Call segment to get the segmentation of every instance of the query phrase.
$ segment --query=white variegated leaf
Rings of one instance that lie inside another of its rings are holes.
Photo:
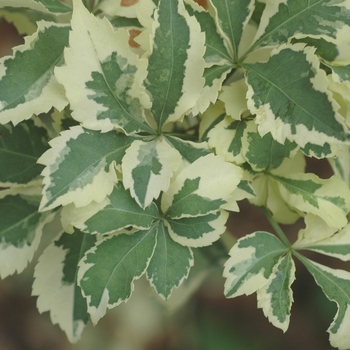
[[[125,188],[130,190],[131,195],[142,208],[147,207],[154,199],[158,198],[161,191],[167,191],[169,187],[171,178],[174,172],[178,169],[182,162],[180,153],[174,148],[163,138],[158,138],[152,141],[146,142],[139,140],[134,141],[131,146],[127,149],[126,153],[122,160],[123,182]]]
[[[68,13],[72,10],[69,5],[64,2],[57,0],[1,0],[0,6],[2,7],[25,8],[36,11],[46,13],[51,13],[56,15]]]

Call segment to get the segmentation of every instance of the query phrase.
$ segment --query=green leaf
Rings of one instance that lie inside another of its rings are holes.
[[[45,129],[35,126],[32,120],[27,120],[14,127],[12,124],[0,125],[0,164],[3,164],[0,169],[0,184],[2,187],[6,187],[16,184],[25,184],[38,177],[42,171],[43,167],[37,163],[38,158],[49,148],[48,141],[47,142],[48,136]]]
[[[152,51],[148,59],[148,73],[145,82],[146,89],[150,95],[152,103],[151,112],[156,122],[159,132],[165,123],[180,120],[185,113],[189,113],[190,109],[193,108],[200,96],[204,81],[203,76],[204,64],[205,38],[196,19],[190,16],[186,11],[182,0],[160,0],[158,9],[155,14],[155,20],[154,25],[155,31]]]
[[[144,209],[141,208],[130,195],[129,191],[125,190],[122,184],[118,183],[114,188],[112,192],[105,200],[100,203],[93,202],[88,206],[77,208],[73,205],[66,206],[62,209],[61,216],[64,221],[64,227],[70,227],[69,225],[76,227],[85,232],[93,234],[109,234],[119,230],[125,229],[131,227],[139,229],[145,229],[150,228],[155,220],[159,219],[159,214],[157,206],[153,203]]]
[[[337,107],[327,88],[328,80],[324,72],[318,68],[319,63],[311,48],[304,48],[302,44],[296,44],[292,46],[288,45],[274,50],[269,61],[263,63],[245,64],[247,72],[247,82],[249,87],[247,95],[250,112],[255,114],[259,132],[262,136],[270,132],[275,140],[284,144],[286,139],[295,142],[302,147],[310,143],[320,147],[314,150],[316,156],[321,157],[330,152],[328,143],[338,143],[350,140],[349,132],[337,111]]]
[[[106,313],[107,308],[110,309],[129,299],[132,293],[134,286],[134,281],[143,275],[148,265],[153,253],[156,242],[157,224],[149,230],[140,231],[130,234],[125,234],[113,235],[101,240],[96,246],[89,250],[79,264],[78,282],[81,287],[88,304],[88,311],[94,324]]]
[[[245,294],[249,295],[264,287],[269,281],[270,276],[274,273],[274,267],[278,262],[281,256],[285,254],[288,248],[275,236],[267,232],[260,231],[247,235],[237,241],[230,251],[230,257],[225,264],[223,276],[226,278],[224,294],[227,298],[231,298]]]
[[[182,162],[180,153],[168,144],[164,138],[146,142],[137,140],[128,148],[122,162],[123,179],[123,183],[126,189],[130,189],[131,195],[142,208],[147,207],[154,199],[158,198],[161,191],[165,191],[169,188],[170,180],[174,172],[178,169]]]
[[[277,181],[280,193],[288,205],[306,213],[311,213],[320,217],[331,227],[340,229],[347,224],[347,215],[350,209],[350,191],[347,184],[342,180],[336,176],[325,180],[319,178],[315,175],[310,173],[306,174],[301,173],[281,176],[273,176]]]
[[[154,252],[147,269],[147,278],[156,291],[162,298],[167,299],[171,294],[174,288],[179,287],[188,276],[190,270],[193,265],[193,254],[190,248],[181,245],[171,239],[168,232],[167,227],[160,221],[157,236],[157,241]]]
[[[171,218],[166,218],[165,225],[167,227],[170,237],[176,242],[182,245],[192,247],[201,247],[210,245],[219,239],[221,234],[225,233],[226,227],[225,225],[228,218],[228,212],[221,210],[216,213],[210,214],[204,216],[184,218],[176,220],[172,220]]]
[[[222,207],[228,203],[232,193],[237,187],[242,177],[242,171],[239,167],[225,161],[222,157],[210,154],[196,160],[196,161],[185,168],[180,172],[170,185],[169,189],[162,195],[161,204],[162,211],[169,217],[173,219],[178,219],[186,217],[192,217],[201,216],[216,212]]]
[[[44,176],[44,187],[40,210],[45,210],[70,203],[74,203],[78,206],[83,206],[88,204],[93,200],[100,202],[113,191],[114,185],[118,181],[115,169],[115,165],[120,165],[126,150],[135,139],[112,131],[107,133],[101,133],[97,131],[87,130],[79,126],[74,126],[70,130],[62,132],[60,136],[54,139],[49,144],[53,147],[45,152],[37,162],[46,166],[42,173]]]
[[[350,348],[350,336],[349,332],[350,318],[350,273],[347,271],[337,269],[333,269],[299,256],[308,270],[313,276],[316,282],[322,289],[327,298],[331,301],[333,301],[337,304],[338,310],[332,323],[328,329],[330,336],[330,342],[333,347],[341,349],[346,349]]]
[[[69,45],[64,54],[66,65],[55,70],[55,74],[58,80],[65,88],[67,97],[70,103],[73,118],[82,123],[84,127],[105,132],[114,129],[123,129],[127,134],[143,131],[152,133],[153,129],[149,126],[144,116],[142,103],[148,103],[148,98],[140,87],[144,76],[140,77],[143,73],[137,56],[131,50],[128,43],[129,33],[125,28],[115,31],[111,24],[106,18],[100,19],[91,14],[79,0],[75,0],[73,14],[71,23],[72,27],[69,38]]]
[[[5,124],[11,121],[15,125],[23,120],[28,119],[34,114],[48,112],[53,106],[61,111],[67,103],[62,86],[60,86],[54,76],[54,67],[61,62],[64,48],[68,43],[69,26],[57,24],[50,22],[42,21],[38,23],[38,31],[25,39],[25,43],[15,49],[13,56],[6,56],[0,60],[0,123]]]
[[[38,203],[33,198],[13,193],[9,190],[2,190],[0,193],[0,210],[1,214],[0,227],[0,277],[4,278],[17,272],[22,272],[31,260],[40,242],[44,225],[53,219],[53,215],[49,212],[45,213],[38,213]]]
[[[293,298],[291,287],[291,285],[295,279],[295,265],[293,260],[291,254],[284,255],[274,267],[273,271],[266,285],[261,288],[257,291],[258,307],[263,309],[264,314],[274,326],[280,328],[285,332],[288,328],[290,319],[291,309]]]
[[[77,283],[78,263],[88,249],[95,245],[96,237],[76,230],[73,234],[62,233],[48,246],[40,257],[35,269],[34,275],[35,279],[33,285],[32,294],[38,296],[37,305],[40,314],[49,310],[52,323],[59,325],[66,334],[70,342],[74,343],[78,341],[84,328],[90,319],[87,309],[86,301],[83,297],[81,290]]]
[[[328,41],[341,42],[346,36],[346,27],[350,24],[349,9],[349,5],[341,0],[316,0],[308,1],[304,0],[300,1],[287,0],[285,1],[280,0],[267,3],[261,19],[259,28],[252,46],[249,50],[250,52],[264,46],[275,46],[287,42],[289,38],[294,37],[298,38],[303,37],[310,36],[314,38],[322,38]]]
[[[254,171],[270,171],[277,168],[281,165],[285,158],[293,158],[298,149],[297,145],[293,142],[287,140],[282,144],[274,140],[269,132],[262,137],[258,134],[255,122],[250,122],[245,132],[245,136],[243,139],[242,145],[244,156]]]
[[[57,0],[2,0],[1,7],[15,7],[13,8],[21,7],[30,9],[36,11],[53,13],[57,15],[66,13],[71,12],[72,9],[65,3],[61,1]]]
[[[254,10],[254,1],[250,0],[239,1],[237,0],[210,0],[211,4],[214,6],[216,18],[215,18],[219,32],[224,39],[226,44],[232,57],[237,61],[239,52],[239,45],[242,39],[243,31],[251,16]]]

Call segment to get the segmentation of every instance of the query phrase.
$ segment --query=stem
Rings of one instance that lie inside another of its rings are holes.
[[[265,215],[273,228],[282,242],[288,247],[292,246],[291,245],[291,244],[286,236],[278,224],[273,218],[270,212],[266,207],[262,207]]]

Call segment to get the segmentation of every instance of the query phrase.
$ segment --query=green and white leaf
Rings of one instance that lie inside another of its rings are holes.
[[[146,275],[151,284],[159,295],[164,299],[168,299],[170,296],[174,288],[179,287],[187,277],[194,262],[192,250],[188,247],[179,244],[169,237],[168,229],[161,221],[158,226],[158,230],[155,249],[149,264]]]
[[[51,148],[42,155],[38,162],[46,166],[42,173],[44,186],[40,210],[45,210],[70,203],[74,203],[77,207],[86,205],[93,201],[102,202],[113,190],[114,184],[118,182],[117,174],[115,169],[116,165],[120,165],[126,150],[135,139],[113,131],[106,133],[84,129],[80,126],[75,126],[69,130],[62,132],[60,136],[50,141]]]
[[[217,124],[209,131],[208,136],[208,143],[211,148],[215,149],[216,154],[220,155],[224,157],[226,161],[233,162],[237,164],[241,164],[246,162],[242,152],[242,147],[243,139],[246,135],[245,130],[247,127],[247,122],[239,120],[235,120],[228,116],[226,116],[222,121]]]
[[[122,162],[123,182],[125,188],[130,190],[131,195],[142,208],[147,207],[153,200],[158,198],[161,191],[166,191],[169,187],[171,178],[174,172],[178,169],[182,162],[180,153],[175,149],[163,138],[158,138],[149,142],[144,142],[140,140],[135,140],[127,150]]]
[[[35,269],[34,275],[35,279],[33,285],[32,294],[38,296],[37,303],[37,307],[40,313],[49,311],[52,323],[59,325],[66,334],[70,342],[76,343],[80,338],[82,332],[88,322],[90,317],[87,311],[87,305],[80,288],[77,284],[78,263],[88,249],[94,246],[97,237],[77,231],[72,234],[62,233],[48,246],[40,257]]]
[[[214,104],[210,104],[208,108],[201,116],[201,118],[199,126],[199,140],[204,141],[208,141],[208,134],[213,127],[225,118],[226,114],[223,102],[219,100],[217,100]]]
[[[36,197],[22,196],[11,190],[2,190],[0,193],[0,210],[1,214],[0,227],[0,276],[2,279],[17,272],[18,273],[22,272],[33,258],[34,254],[37,249],[41,239],[43,227],[54,218],[54,214],[49,212],[45,213],[38,213],[38,201]]]
[[[148,124],[144,116],[142,103],[149,104],[148,98],[140,87],[145,74],[139,66],[139,61],[136,55],[131,51],[128,42],[130,33],[125,29],[115,30],[107,18],[100,19],[96,17],[87,10],[80,0],[74,0],[74,9],[71,23],[72,29],[69,38],[69,46],[64,53],[66,65],[55,70],[55,74],[58,80],[65,88],[67,97],[70,103],[73,118],[82,123],[84,127],[105,132],[114,129],[122,129],[128,134],[140,131],[152,132],[153,130]]]
[[[16,126],[10,124],[0,125],[0,164],[3,164],[0,168],[0,187],[9,187],[17,184],[27,184],[38,177],[43,169],[43,167],[37,163],[38,158],[49,148],[48,141],[48,136],[45,129],[36,126],[32,120],[24,121]]]
[[[302,257],[301,259],[308,270],[313,276],[316,282],[322,289],[327,298],[331,301],[334,301],[337,305],[338,309],[334,319],[327,331],[330,335],[329,339],[332,346],[342,350],[350,349],[350,335],[349,331],[350,321],[350,273],[347,271],[336,269],[332,269]]]
[[[239,45],[243,36],[243,32],[254,10],[254,0],[246,0],[242,1],[232,0],[209,0],[214,9],[215,13],[215,19],[219,33],[223,38],[232,58],[236,61],[238,60],[239,50]]]
[[[180,218],[201,216],[217,212],[223,205],[227,204],[231,194],[237,187],[243,175],[242,169],[234,164],[226,162],[221,156],[215,156],[213,153],[200,158],[182,170],[180,172],[170,185],[169,189],[162,195],[161,204],[162,212],[172,219],[180,219]]]
[[[93,234],[109,234],[130,227],[138,229],[145,229],[150,228],[155,220],[159,219],[159,214],[157,206],[153,203],[144,209],[141,208],[130,195],[129,191],[125,190],[120,181],[114,188],[111,194],[105,200],[100,203],[92,202],[88,206],[77,208],[72,204],[66,206],[62,209],[61,216],[64,228],[73,226],[85,232]]]
[[[95,324],[105,315],[107,308],[110,309],[129,299],[132,293],[134,286],[134,281],[143,275],[153,254],[156,242],[157,224],[149,230],[135,232],[131,234],[122,234],[110,236],[98,242],[96,246],[87,251],[84,258],[79,263],[80,268],[78,274],[78,280],[88,304],[88,311],[91,316],[92,322]]]
[[[219,239],[222,234],[227,230],[225,225],[228,218],[228,212],[221,210],[215,213],[197,217],[191,217],[174,220],[170,218],[166,218],[164,222],[168,230],[170,237],[176,242],[184,246],[193,247],[197,248],[198,247],[208,246]]]
[[[293,296],[291,288],[291,285],[295,279],[295,265],[290,253],[280,258],[279,262],[275,265],[272,273],[266,285],[257,290],[258,307],[262,309],[265,315],[274,326],[281,329],[286,332],[288,328],[290,320],[291,308],[293,300]]]
[[[245,294],[249,295],[264,287],[269,281],[271,275],[274,275],[274,268],[282,256],[287,252],[288,248],[275,236],[267,232],[259,231],[252,234],[247,235],[237,241],[237,242],[231,249],[229,253],[230,257],[225,264],[223,275],[226,279],[224,293],[227,298],[231,298]]]
[[[337,176],[341,177],[350,187],[350,146],[346,145],[342,145],[340,148],[340,152],[336,158],[329,159],[331,166]]]
[[[313,48],[305,47],[301,44],[294,45],[284,45],[273,51],[269,61],[263,63],[245,64],[248,91],[247,95],[250,112],[255,114],[259,132],[262,136],[270,132],[275,140],[283,144],[286,139],[296,142],[300,147],[312,144],[320,147],[314,149],[315,156],[323,157],[331,152],[328,144],[346,142],[350,139],[348,131],[341,116],[337,112],[338,108],[327,88],[328,80],[324,72],[318,68],[319,64]]]
[[[186,114],[188,114],[195,105],[200,97],[204,83],[203,73],[205,64],[203,57],[205,50],[205,35],[201,31],[200,25],[194,17],[189,16],[185,8],[182,0],[160,0],[159,5],[155,13],[153,27],[154,33],[152,50],[148,59],[148,73],[144,83],[147,91],[150,96],[152,104],[150,110],[156,122],[159,132],[164,124],[180,120]]]
[[[248,110],[247,102],[246,97],[248,88],[246,83],[244,79],[240,79],[229,84],[231,85],[223,86],[218,99],[225,103],[225,109],[227,114],[235,120],[240,120],[243,113]]]
[[[256,36],[253,44],[249,51],[256,50],[264,46],[277,46],[286,42],[293,37],[299,38],[308,36],[312,38],[322,38],[329,41],[340,43],[346,39],[350,23],[350,7],[348,3],[341,0],[323,0],[305,1],[280,0],[276,1],[268,1],[264,10]]]
[[[102,0],[104,1],[100,1],[96,7],[96,10],[100,10],[101,11],[105,14],[111,16],[117,16],[131,18],[135,18],[137,14],[137,10],[140,4],[140,1],[127,2],[120,0]],[[127,5],[122,4],[125,2],[126,4]]]
[[[270,171],[279,167],[286,158],[293,158],[298,150],[297,144],[286,139],[283,144],[282,144],[274,140],[269,132],[261,137],[257,131],[257,125],[252,121],[247,123],[247,127],[244,131],[245,135],[242,139],[242,152],[246,160],[251,166],[254,171]]]
[[[11,121],[15,125],[24,120],[31,118],[33,114],[37,114],[47,112],[53,107],[62,110],[67,103],[62,86],[59,84],[54,76],[54,67],[60,64],[62,60],[64,47],[68,44],[68,40],[69,26],[57,24],[50,22],[42,21],[38,23],[38,30],[32,35],[25,38],[25,43],[15,48],[13,56],[6,56],[0,60],[0,123],[5,124]]]
[[[330,236],[323,239],[320,236],[320,239],[314,242],[307,243],[302,241],[302,245],[295,245],[295,248],[300,249],[306,249],[314,251],[329,256],[335,257],[341,260],[346,261],[350,261],[350,226],[349,224],[338,232]],[[323,229],[327,232],[327,227]],[[322,231],[319,233],[322,235]]]
[[[314,174],[308,173],[306,174],[295,174],[273,177],[277,182],[278,187],[282,197],[286,201],[288,205],[306,213],[311,213],[320,217],[331,227],[340,229],[348,223],[347,215],[350,209],[350,191],[348,185],[342,180],[336,176],[329,179],[320,179]]]
[[[36,11],[46,13],[50,13],[58,15],[67,13],[72,11],[71,7],[65,3],[61,1],[57,0],[1,0],[1,7],[25,8]]]
[[[188,163],[192,163],[199,158],[209,154],[211,152],[208,146],[207,142],[194,142],[186,140],[173,136],[165,135],[167,142],[181,154],[182,159],[188,162]]]

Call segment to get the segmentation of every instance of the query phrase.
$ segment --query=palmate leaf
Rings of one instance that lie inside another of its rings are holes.
[[[277,46],[288,41],[292,37],[304,37],[309,36],[315,38],[322,38],[332,42],[342,41],[346,36],[347,25],[350,25],[350,9],[349,4],[341,0],[310,0],[295,1],[291,0],[283,1],[279,1],[267,2],[264,12],[260,21],[260,25],[253,44],[249,50],[250,52],[264,46]]]
[[[154,221],[160,218],[157,206],[153,203],[144,209],[140,207],[130,195],[129,191],[125,190],[120,181],[114,188],[111,194],[105,200],[100,203],[93,202],[89,205],[81,208],[76,208],[73,204],[66,206],[62,209],[61,216],[65,229],[73,226],[85,232],[93,234],[109,234],[119,230],[125,229],[130,227],[139,229],[146,229],[151,227]]]
[[[83,260],[79,263],[80,267],[78,276],[78,280],[88,304],[88,311],[94,324],[106,313],[107,308],[110,309],[129,299],[132,293],[134,280],[138,279],[145,272],[153,253],[156,244],[157,230],[157,225],[154,225],[151,229],[130,234],[123,234],[113,235],[103,239],[94,247],[87,251]]]
[[[243,175],[241,168],[225,161],[221,156],[215,156],[213,153],[200,158],[182,170],[171,183],[169,189],[162,195],[161,204],[162,212],[172,219],[178,219],[188,217],[195,217],[217,212],[222,207],[227,204],[232,193],[237,187]]]
[[[39,21],[37,31],[32,35],[25,38],[25,43],[15,48],[13,56],[6,56],[0,60],[0,123],[5,124],[11,121],[15,125],[23,120],[28,119],[34,114],[48,112],[53,106],[61,111],[67,103],[62,86],[59,85],[54,75],[54,67],[62,61],[64,47],[68,44],[68,35],[70,27],[66,25],[56,24],[51,22]]]
[[[102,19],[97,18],[86,9],[80,0],[75,0],[73,14],[71,23],[72,29],[69,36],[69,45],[64,54],[66,65],[55,70],[55,74],[58,80],[65,88],[67,97],[70,103],[73,118],[82,123],[84,127],[95,130],[108,131],[114,129],[123,129],[127,134],[141,131],[154,132],[144,117],[143,110],[140,100],[145,101],[149,99],[142,93],[140,79],[142,74],[137,56],[131,52],[128,42],[129,36],[127,29],[114,30],[111,24],[106,18]]]
[[[37,163],[38,158],[49,148],[48,141],[48,136],[46,130],[40,127],[35,126],[32,120],[27,120],[14,127],[12,124],[0,125],[0,164],[2,164],[0,171],[0,185],[3,187],[8,187],[15,184],[26,184],[38,177],[43,169],[43,167]]]
[[[243,31],[251,16],[254,10],[254,0],[246,0],[242,1],[234,0],[209,0],[215,10],[215,18],[219,32],[224,39],[232,58],[236,61],[238,60],[239,45],[242,39]]]
[[[149,142],[144,142],[140,140],[135,140],[127,150],[122,162],[123,179],[123,183],[126,189],[130,189],[130,194],[143,209],[151,203],[153,199],[158,198],[161,191],[165,191],[169,188],[170,180],[174,173],[179,167],[182,161],[180,153],[174,148],[169,145],[163,137]]]
[[[304,264],[308,270],[313,276],[316,282],[322,289],[327,298],[331,301],[333,301],[337,304],[338,310],[332,323],[327,331],[330,335],[329,339],[332,346],[341,350],[345,350],[350,348],[350,335],[349,331],[350,319],[350,273],[347,271],[337,269],[333,269],[299,256],[300,259]]]
[[[342,180],[336,176],[329,179],[324,180],[311,173],[307,174],[295,174],[280,176],[274,176],[283,199],[288,205],[306,213],[311,213],[320,217],[331,227],[340,229],[348,223],[347,216],[350,209],[350,191],[347,184]]]
[[[0,193],[0,211],[1,215],[0,226],[0,277],[4,278],[16,272],[22,272],[32,258],[40,242],[44,225],[52,220],[54,215],[50,212],[42,213],[38,213],[38,202],[35,197],[23,196],[11,190],[2,190]]]
[[[166,227],[167,227],[170,237],[176,242],[182,245],[190,247],[201,247],[210,245],[219,239],[220,235],[224,233],[226,229],[225,225],[229,214],[225,210],[221,210],[216,213],[206,215],[197,217],[192,217],[175,220],[168,218],[164,221]]]
[[[200,96],[204,81],[202,76],[204,68],[204,61],[203,57],[205,50],[205,38],[196,19],[190,16],[186,11],[182,0],[160,0],[158,8],[154,16],[155,20],[153,25],[155,29],[152,50],[148,59],[148,73],[144,83],[147,91],[150,95],[152,104],[150,110],[156,122],[159,132],[165,123],[171,122],[179,120],[194,107]]]
[[[192,250],[188,247],[181,245],[170,238],[166,225],[162,222],[159,223],[155,249],[146,272],[147,278],[156,291],[162,298],[167,299],[171,294],[174,288],[179,287],[187,277],[194,262]]]
[[[273,51],[270,60],[264,63],[244,64],[247,82],[249,86],[247,96],[249,109],[256,117],[259,132],[262,136],[270,132],[275,140],[283,144],[286,139],[297,143],[301,147],[305,147],[305,152],[309,149],[308,155],[313,155],[317,157],[323,157],[332,152],[328,143],[335,143],[348,142],[350,138],[349,133],[342,119],[337,113],[337,107],[327,90],[328,82],[325,73],[318,68],[319,63],[311,48],[305,47],[301,44],[284,45]],[[314,144],[316,147],[309,146]]]
[[[290,253],[280,258],[279,262],[274,267],[273,272],[270,276],[267,284],[258,290],[257,291],[258,307],[262,309],[265,315],[274,326],[280,328],[285,332],[288,328],[290,319],[291,309],[293,298],[291,287],[291,285],[295,279],[295,265]]]
[[[275,236],[267,232],[260,231],[247,235],[236,242],[229,252],[230,257],[225,264],[223,276],[226,278],[224,294],[227,298],[231,298],[245,294],[249,295],[255,292],[265,286],[278,267],[274,268],[282,256],[287,252],[288,248]]]
[[[88,204],[93,200],[100,202],[108,195],[112,192],[114,185],[118,181],[115,168],[116,165],[120,165],[126,150],[135,139],[113,131],[106,133],[84,129],[80,126],[74,126],[70,130],[62,132],[60,136],[54,139],[50,142],[51,148],[41,156],[38,162],[46,166],[42,173],[44,177],[44,187],[40,210],[45,210],[70,203],[74,203],[77,206],[83,206]]]
[[[78,263],[86,251],[95,245],[96,236],[85,234],[77,230],[71,234],[63,233],[58,236],[53,243],[48,246],[40,257],[35,269],[34,275],[35,279],[33,285],[32,294],[38,296],[37,305],[40,314],[49,310],[52,323],[57,324],[64,330],[69,340],[74,343],[78,341],[84,328],[89,321],[90,317],[87,311],[87,305],[80,288],[77,284]]]
[[[59,0],[2,0],[0,6],[3,7],[13,7],[15,8],[20,7],[27,8],[31,10],[42,12],[47,12],[52,13],[56,15],[60,14],[64,14],[72,11],[71,7],[67,4]]]

